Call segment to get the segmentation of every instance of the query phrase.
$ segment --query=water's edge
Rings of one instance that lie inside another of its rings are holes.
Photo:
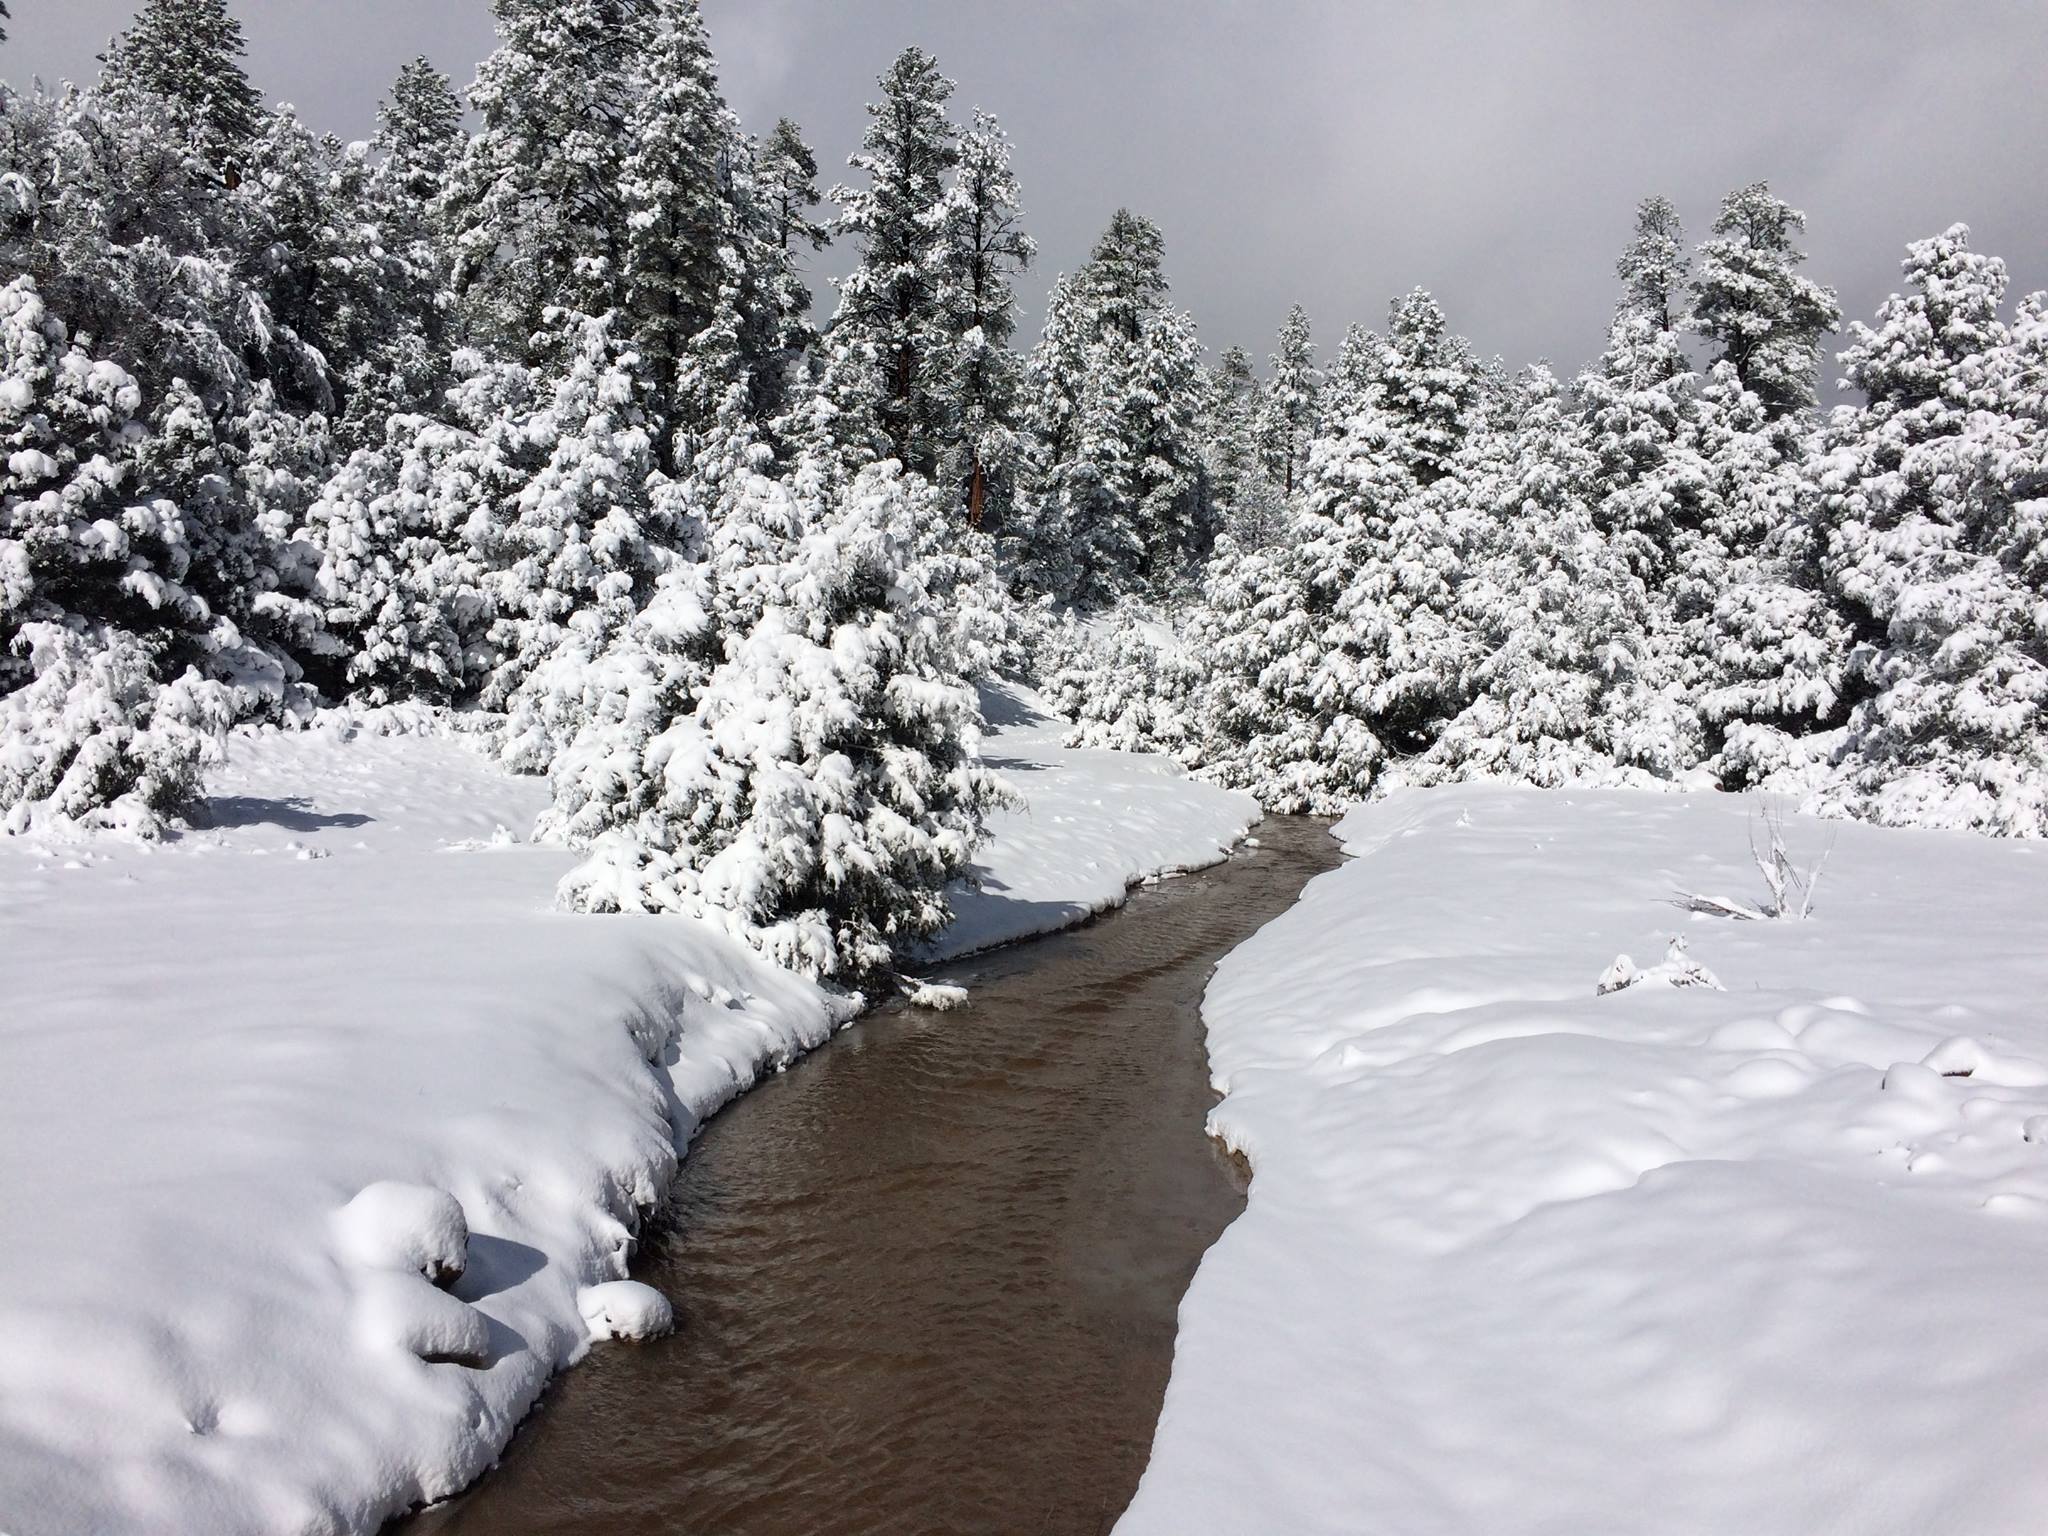
[[[492,1471],[465,1493],[385,1527],[389,1536],[556,1531],[1107,1530],[1136,1488],[1163,1395],[1179,1300],[1202,1253],[1242,1207],[1243,1171],[1203,1131],[1211,1093],[1198,1006],[1214,965],[1342,857],[1324,822],[1287,818],[1266,820],[1233,858],[1172,880],[1134,883],[1125,903],[1071,928],[948,961],[931,974],[971,986],[969,1011],[936,1016],[885,1003],[788,1070],[765,1079],[706,1122],[633,1269],[678,1304],[679,1335],[645,1349],[602,1348],[551,1383]]]

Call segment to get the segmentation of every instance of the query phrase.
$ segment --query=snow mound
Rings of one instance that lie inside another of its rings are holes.
[[[426,1362],[483,1368],[491,1362],[490,1324],[481,1312],[416,1275],[394,1271],[374,1271],[362,1277],[356,1307],[357,1335],[367,1347],[400,1348]]]
[[[1619,955],[1601,976],[1596,988],[1596,995],[1604,996],[1639,985],[1726,990],[1712,973],[1688,956],[1686,941],[1680,936],[1672,938],[1664,962],[1648,969],[1639,969],[1627,954]]]
[[[367,1269],[412,1270],[434,1285],[451,1286],[467,1269],[468,1228],[461,1204],[446,1191],[429,1186],[385,1181],[368,1185],[335,1215],[337,1243],[344,1255]]]
[[[616,1339],[643,1342],[666,1335],[674,1328],[673,1308],[667,1298],[650,1286],[631,1280],[618,1280],[585,1287],[578,1292],[578,1308],[588,1327],[593,1343]]]

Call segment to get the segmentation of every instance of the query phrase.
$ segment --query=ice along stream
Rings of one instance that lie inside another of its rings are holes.
[[[1172,1357],[1178,1305],[1201,1255],[1243,1205],[1239,1174],[1203,1132],[1212,1101],[1198,1004],[1217,960],[1290,905],[1310,878],[1340,860],[1323,822],[1270,818],[1228,864],[1139,891],[1124,909],[1091,925],[954,964],[944,974],[973,988],[968,1012],[879,1011],[716,1116],[687,1156],[668,1221],[634,1267],[676,1302],[679,1332],[650,1347],[605,1346],[558,1381],[492,1473],[468,1494],[405,1522],[404,1535],[807,1536],[980,1532],[1054,1536],[1108,1531],[1133,1494],[1147,1457]]]

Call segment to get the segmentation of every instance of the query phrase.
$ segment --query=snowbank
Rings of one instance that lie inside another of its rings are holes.
[[[1301,904],[1224,962],[1204,1003],[1221,1103],[1212,1126],[1256,1168],[1248,1210],[1205,1259],[1184,1306],[1175,1368],[1150,1468],[1119,1532],[1473,1533],[1642,1531],[1727,1536],[2038,1531],[2048,1499],[2048,1148],[2028,1128],[2048,1129],[2048,849],[1965,836],[1791,822],[1793,853],[1838,839],[1808,922],[1690,916],[1668,903],[1676,889],[1757,900],[1744,801],[1714,796],[1544,793],[1477,786],[1405,795],[1353,814],[1338,830],[1357,859],[1313,883]],[[1656,955],[1678,933],[1727,989],[1637,986],[1596,998],[1595,981],[1619,952]]]
[[[550,910],[555,884],[577,856],[526,841],[547,785],[502,774],[458,738],[346,736],[337,726],[306,736],[239,737],[212,801],[215,826],[163,846],[0,839],[0,1523],[9,1536],[372,1531],[389,1512],[455,1491],[489,1465],[552,1371],[582,1355],[594,1334],[645,1334],[664,1326],[660,1299],[618,1287],[641,1211],[659,1198],[699,1121],[775,1066],[828,1038],[844,1011],[829,997],[704,925],[678,918],[578,917]],[[1048,755],[1029,725],[1012,774],[1032,806],[1004,818],[965,948],[1092,910],[1146,872],[1218,855],[1250,815],[1239,801],[1112,754]],[[1142,784],[1148,803],[1112,838],[1105,827],[1127,786]]]
[[[1071,925],[1122,903],[1132,885],[1158,875],[1185,872],[1220,862],[1261,816],[1253,797],[1190,779],[1176,763],[1161,755],[1063,747],[1060,742],[1072,728],[1027,687],[1003,684],[982,687],[982,710],[992,729],[984,757],[1021,796],[1024,803],[989,819],[990,841],[976,863],[977,890],[958,891],[953,898],[955,921],[934,949],[938,957],[952,957]]]

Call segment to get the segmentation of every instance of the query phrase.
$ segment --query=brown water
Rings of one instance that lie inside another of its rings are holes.
[[[1211,1094],[1198,1008],[1215,962],[1284,908],[1338,853],[1321,822],[1276,818],[1228,865],[1139,892],[1125,909],[1085,928],[952,965],[944,974],[973,988],[968,1012],[880,1011],[717,1116],[691,1151],[678,1181],[672,1219],[634,1268],[677,1303],[678,1334],[648,1347],[604,1346],[558,1382],[492,1474],[468,1495],[407,1522],[404,1536],[577,1533],[581,1536],[809,1536],[978,1532],[1052,1536],[1106,1531],[1125,1508],[1143,1469],[1171,1363],[1179,1302],[1202,1253],[1243,1205],[1238,1173],[1203,1132]]]

